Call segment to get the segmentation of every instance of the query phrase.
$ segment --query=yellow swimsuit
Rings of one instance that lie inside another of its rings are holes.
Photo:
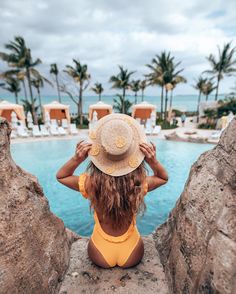
[[[119,266],[123,266],[126,262],[136,246],[140,238],[140,234],[138,231],[136,224],[136,216],[134,216],[132,221],[127,231],[123,234],[119,236],[115,237],[108,234],[104,232],[100,224],[96,211],[94,209],[94,219],[95,223],[93,231],[91,238],[95,246],[102,255],[107,263],[110,267]],[[88,198],[88,195],[85,189],[85,182],[87,174],[85,172],[79,176],[79,181],[78,181],[80,193],[86,198]],[[144,193],[145,195],[148,189],[147,184],[145,182]]]

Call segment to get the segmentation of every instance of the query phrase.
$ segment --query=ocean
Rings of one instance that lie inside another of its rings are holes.
[[[198,95],[173,95],[173,109],[178,109],[182,111],[196,111],[197,107]],[[83,112],[88,114],[89,105],[96,103],[98,100],[98,96],[90,95],[86,95],[86,92],[83,97]],[[157,111],[160,111],[161,100],[160,96],[144,96],[144,100],[157,106]],[[62,104],[70,104],[70,113],[77,113],[77,107],[75,103],[67,96],[62,96]],[[58,95],[42,95],[42,104],[46,104],[58,99]],[[102,101],[109,104],[113,104],[113,99],[116,98],[115,95],[102,95]],[[14,96],[0,94],[0,99],[6,100],[10,102],[15,102]],[[129,95],[125,96],[134,104],[134,96]],[[214,100],[214,95],[210,95],[208,100]],[[138,103],[142,102],[141,101],[141,96],[138,96]],[[219,95],[219,99],[223,99],[225,95]],[[19,101],[25,97],[19,96]],[[201,101],[205,101],[205,97],[202,97]],[[168,103],[169,106],[169,100]]]

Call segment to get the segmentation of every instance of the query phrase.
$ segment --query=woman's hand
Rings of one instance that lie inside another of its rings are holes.
[[[156,157],[156,147],[151,141],[151,145],[150,145],[146,143],[141,143],[140,145],[140,149],[143,153],[145,156],[145,161],[150,165],[154,164],[154,162],[155,164],[157,160]]]
[[[92,143],[87,143],[83,141],[79,142],[76,146],[76,149],[74,157],[75,160],[79,162],[83,162],[88,156],[88,153],[92,146]]]

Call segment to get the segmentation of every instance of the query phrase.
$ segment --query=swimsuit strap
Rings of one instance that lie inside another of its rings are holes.
[[[94,209],[94,215],[95,225],[97,230],[102,237],[106,240],[110,242],[117,243],[123,242],[133,233],[136,223],[136,217],[134,216],[132,221],[127,231],[123,234],[119,236],[112,236],[104,232],[100,224],[96,211]]]

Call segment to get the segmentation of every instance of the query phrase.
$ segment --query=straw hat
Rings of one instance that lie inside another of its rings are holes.
[[[96,167],[106,174],[113,176],[120,176],[128,174],[134,170],[142,163],[144,156],[139,147],[139,144],[147,141],[144,131],[141,126],[136,120],[129,116],[124,114],[110,114],[100,119],[97,124],[95,129],[91,130],[89,134],[92,143],[92,147],[89,152],[89,157]]]

